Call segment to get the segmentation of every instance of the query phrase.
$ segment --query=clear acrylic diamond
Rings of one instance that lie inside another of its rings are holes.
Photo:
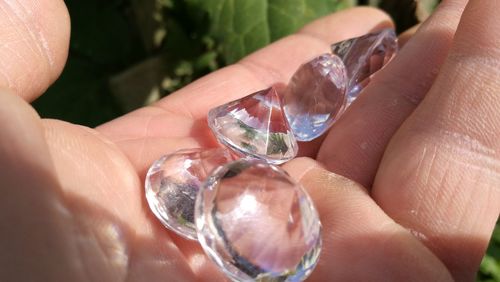
[[[257,92],[238,100],[220,106],[211,110],[208,115],[208,123],[212,131],[220,143],[224,144],[242,156],[248,156],[265,160],[271,163],[278,164],[283,163],[295,157],[298,150],[298,146],[296,140],[291,131],[283,112],[280,99],[275,88],[270,88]]]
[[[207,180],[196,200],[196,226],[200,243],[209,257],[234,281],[301,281],[307,278],[314,268],[319,258],[321,247],[321,226],[316,209],[312,201],[302,187],[280,168],[260,160],[241,159],[218,168]]]
[[[340,57],[346,66],[348,81],[347,105],[350,105],[357,97],[361,91],[369,82],[371,76],[385,66],[393,57],[397,53],[398,49],[397,37],[393,29],[384,29],[378,32],[372,33],[356,38],[351,39],[334,44],[331,47],[332,53]]]
[[[201,186],[211,171],[219,166],[234,160],[229,151],[223,147],[216,149],[193,149],[181,150],[162,157],[151,166],[147,174],[145,182],[146,198],[151,209],[164,226],[186,238],[196,240],[196,231],[194,223],[194,208],[196,197]]]
[[[331,54],[324,54],[304,64],[295,72],[284,92],[283,103],[284,112],[293,133],[298,141],[310,141],[322,135],[330,127],[343,111],[346,101],[346,94],[347,78],[344,64],[340,58]]]

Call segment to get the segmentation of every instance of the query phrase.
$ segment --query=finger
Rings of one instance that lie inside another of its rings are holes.
[[[123,149],[139,171],[144,171],[154,159],[171,150],[190,147],[209,146],[217,146],[206,124],[205,116],[211,108],[268,87],[273,84],[287,81],[300,64],[316,56],[329,51],[329,43],[364,34],[375,28],[391,25],[389,17],[381,11],[369,8],[356,8],[337,13],[319,20],[306,27],[299,33],[285,38],[253,54],[234,65],[224,68],[201,79],[162,100],[152,107],[142,109],[102,126],[98,129],[118,144]],[[167,144],[165,139],[170,139]]]
[[[45,91],[50,84],[57,78],[62,70],[66,60],[68,50],[70,25],[67,11],[63,1],[59,0],[42,0],[36,1],[26,0],[18,1],[0,1],[0,87],[8,88],[28,101],[33,100]]]
[[[458,281],[469,281],[473,279],[500,211],[500,95],[500,51],[498,41],[500,30],[500,18],[496,15],[500,8],[500,1],[470,1],[460,24],[452,50],[434,86],[413,115],[407,120],[391,142],[380,168],[373,190],[374,197],[386,212],[398,222],[420,234],[424,243],[442,259]]]
[[[139,188],[133,180],[134,171],[129,170],[112,146],[104,143],[88,131],[55,122],[43,124],[32,108],[19,98],[5,91],[0,91],[0,162],[1,192],[7,196],[0,199],[0,225],[2,229],[0,247],[2,251],[0,277],[1,281],[34,281],[43,277],[47,280],[58,281],[103,280],[109,281],[122,280],[126,277],[154,280],[160,280],[167,276],[179,281],[193,280],[193,275],[179,251],[158,228],[151,228],[146,220],[137,225],[141,212],[134,203],[141,201],[137,197],[137,191],[130,187]],[[98,167],[109,169],[102,172]],[[138,229],[130,231],[132,225]]]
[[[418,31],[389,65],[376,76],[361,95],[331,129],[318,153],[318,159],[330,170],[355,180],[366,187],[371,187],[378,166],[383,153],[390,139],[403,122],[412,112],[430,88],[441,65],[445,59],[466,1],[462,0],[449,0],[443,2],[432,16],[422,25]]]
[[[44,140],[42,125],[34,110],[21,99],[8,91],[1,89],[0,94],[0,177],[1,181],[0,190],[3,195],[0,199],[0,247],[2,254],[0,258],[0,281],[34,281],[43,277],[48,280],[59,281],[75,281],[79,279],[75,269],[70,267],[67,262],[73,260],[64,243],[68,238],[67,234],[72,233],[72,223],[61,200],[59,183],[57,181],[48,147]]]
[[[319,262],[309,281],[452,281],[451,277],[446,268],[434,255],[409,232],[397,224],[384,213],[371,198],[365,189],[355,182],[330,172],[321,167],[318,163],[310,159],[300,158],[285,164],[284,168],[306,188],[313,200],[318,210],[322,224],[322,231],[323,247]]]
[[[94,130],[85,127],[54,120],[44,120],[45,135],[68,208],[73,214],[72,219],[78,231],[71,235],[79,237],[79,247],[85,250],[76,255],[83,265],[94,266],[88,280],[122,281],[126,279],[156,281],[169,277],[176,281],[187,281],[195,279],[186,259],[163,227],[150,213],[143,197],[143,189],[135,171],[121,151],[112,143]]]

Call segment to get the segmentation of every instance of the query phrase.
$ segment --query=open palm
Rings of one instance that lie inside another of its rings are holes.
[[[206,124],[205,116],[209,109],[280,82],[286,83],[300,64],[315,56],[328,51],[329,44],[392,25],[387,15],[374,9],[360,8],[344,11],[319,20],[235,64],[205,77],[151,106],[141,109],[94,129],[54,120],[41,120],[27,102],[40,94],[58,75],[64,64],[68,45],[69,23],[63,2],[51,0],[0,1],[0,87],[0,161],[3,196],[0,200],[0,281],[221,281],[225,279],[208,260],[195,242],[187,241],[164,229],[148,210],[143,194],[143,179],[149,165],[161,155],[183,148],[218,146]],[[308,156],[283,165],[310,193],[318,208],[323,225],[323,253],[311,281],[425,281],[472,280],[500,211],[500,129],[500,55],[497,36],[500,31],[500,21],[495,14],[500,8],[500,1],[470,1],[454,40],[455,32],[467,0],[446,0],[404,47],[399,56],[375,78],[363,94],[335,125],[323,140],[301,145],[301,155]]]

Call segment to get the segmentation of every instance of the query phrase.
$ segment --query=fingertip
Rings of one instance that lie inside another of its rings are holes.
[[[48,56],[50,56],[49,63],[51,69],[49,73],[51,83],[55,81],[59,76],[64,68],[67,59],[69,48],[69,42],[71,30],[70,17],[67,7],[63,1],[44,0],[42,5],[50,12],[44,13],[39,15],[43,17],[40,21],[41,32],[43,32],[46,39],[46,45]]]
[[[46,0],[34,1],[22,0],[18,1],[6,1],[0,2],[0,47],[0,87],[9,88],[28,101],[33,100],[45,91],[48,87],[60,74],[65,64],[68,52],[70,28],[68,12],[63,1]]]

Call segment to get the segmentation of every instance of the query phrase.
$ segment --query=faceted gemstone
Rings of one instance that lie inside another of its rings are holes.
[[[370,77],[388,63],[398,51],[397,37],[393,29],[385,29],[380,31],[337,43],[331,46],[332,53],[339,56],[343,61],[346,67],[347,73],[349,80],[348,84],[347,105],[350,105],[357,97],[363,88],[369,83]]]
[[[194,206],[197,194],[203,182],[212,170],[219,166],[234,160],[230,153],[227,149],[219,148],[217,149],[193,149],[181,150],[171,154],[162,157],[152,165],[147,174],[145,182],[146,198],[151,209],[164,226],[186,238],[196,240],[196,230],[194,224]]]
[[[324,54],[304,64],[295,72],[284,92],[283,103],[284,111],[293,133],[298,141],[310,141],[322,135],[333,123],[343,111],[346,100],[346,94],[347,78],[344,64],[340,58],[331,54]]]
[[[208,115],[208,123],[212,131],[221,144],[226,145],[240,155],[266,160],[271,163],[278,164],[283,163],[295,157],[298,150],[298,145],[290,129],[283,112],[279,97],[275,88],[270,88],[257,92],[238,100],[220,106],[211,110]]]
[[[280,168],[260,160],[240,159],[217,169],[209,176],[196,201],[195,215],[199,241],[207,254],[233,281],[302,281],[308,277],[318,261],[321,248],[321,226],[315,206],[305,190]]]

